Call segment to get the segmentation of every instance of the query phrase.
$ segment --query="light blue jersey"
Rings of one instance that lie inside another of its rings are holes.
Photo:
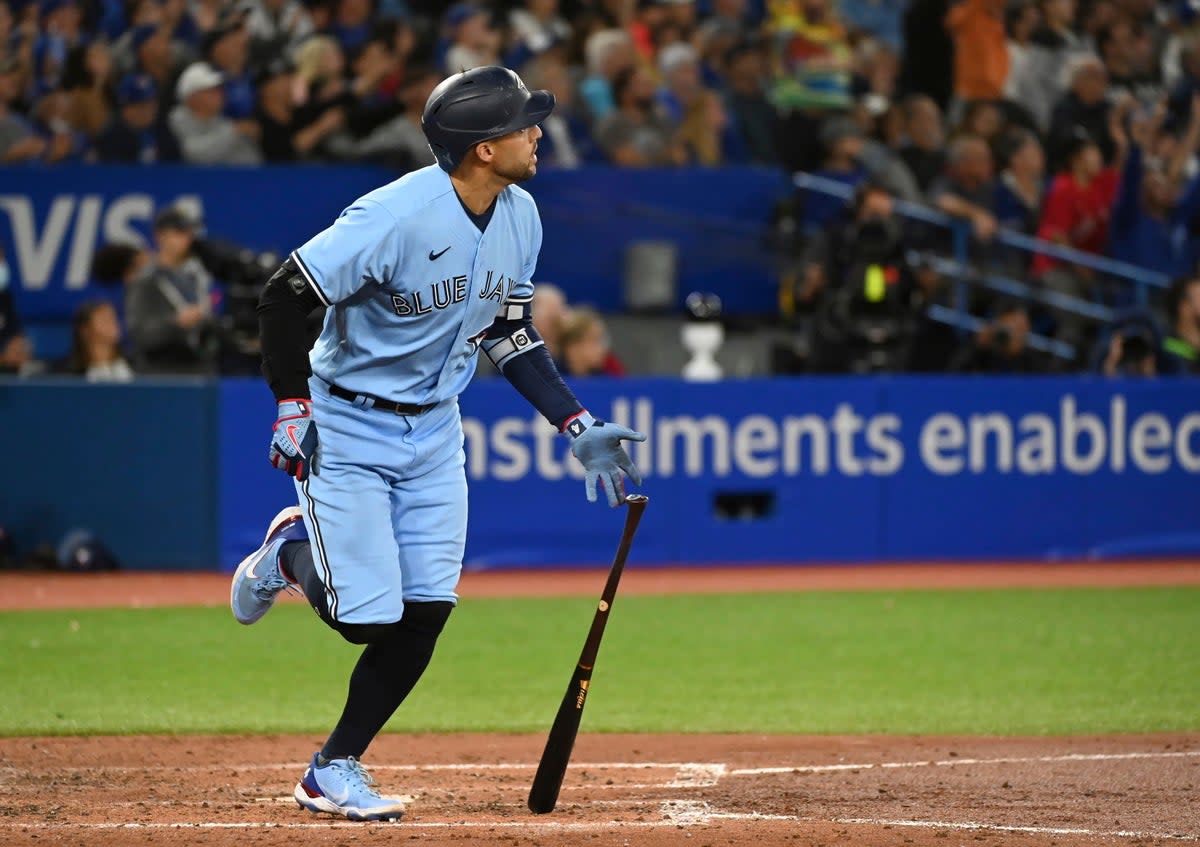
[[[306,279],[329,308],[321,333],[309,357],[314,374],[325,381],[360,394],[370,394],[399,403],[424,404],[440,402],[459,395],[470,381],[484,335],[509,297],[528,298],[533,294],[532,280],[542,240],[542,228],[534,201],[526,191],[511,185],[499,193],[491,220],[482,234],[463,207],[446,172],[431,165],[368,193],[343,211],[335,223],[292,253]]]

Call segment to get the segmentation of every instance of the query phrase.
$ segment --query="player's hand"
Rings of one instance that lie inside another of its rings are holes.
[[[278,418],[274,426],[274,432],[269,451],[269,460],[274,467],[279,468],[300,481],[307,479],[310,473],[318,474],[318,441],[316,424],[312,416],[311,400],[296,398],[278,402]]]
[[[645,435],[614,423],[594,419],[590,414],[584,412],[568,421],[565,432],[571,439],[571,450],[585,468],[585,484],[587,497],[590,502],[597,501],[597,482],[603,487],[610,506],[617,507],[623,501],[625,493],[622,474],[629,477],[636,485],[642,485],[641,475],[621,444],[623,440],[642,442],[646,440]]]

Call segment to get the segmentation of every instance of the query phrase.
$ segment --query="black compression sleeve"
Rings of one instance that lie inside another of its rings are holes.
[[[262,372],[277,400],[293,398],[308,398],[310,394],[307,381],[311,373],[308,354],[310,348],[307,321],[308,314],[321,305],[319,297],[302,277],[293,260],[289,258],[269,280],[263,292],[257,309],[263,358]]]
[[[512,358],[504,364],[503,374],[518,391],[524,397],[549,421],[560,431],[568,418],[583,410],[582,406],[562,379],[552,358],[544,346],[540,345]]]

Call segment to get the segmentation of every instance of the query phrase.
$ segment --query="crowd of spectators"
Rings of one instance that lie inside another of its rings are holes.
[[[200,164],[248,164],[297,161],[376,161],[404,170],[433,161],[419,130],[420,109],[433,86],[452,71],[499,62],[522,72],[530,85],[554,90],[561,106],[546,123],[541,159],[548,166],[571,167],[587,162],[658,165],[780,161],[772,80],[779,61],[797,67],[793,47],[773,37],[799,23],[799,6],[755,0],[542,0],[442,3],[417,0],[5,0],[0,3],[0,159],[4,162],[184,162]],[[803,84],[832,105],[850,67],[838,53],[837,66]],[[779,85],[780,104],[801,103],[796,85]],[[818,57],[808,57],[802,67],[816,68]]]
[[[855,319],[863,313],[886,317],[882,338],[899,340],[887,361],[893,367],[1026,371],[1050,368],[1050,358],[1030,353],[1022,340],[1032,334],[1069,344],[1076,356],[1059,366],[1109,369],[1126,327],[1152,328],[1157,369],[1195,369],[1197,357],[1161,353],[1197,345],[1177,324],[1192,307],[1183,281],[1148,315],[1137,311],[1129,282],[1058,257],[1001,247],[996,233],[1015,231],[1182,279],[1196,268],[1200,206],[1200,16],[1194,2],[1156,3],[1152,0],[522,0],[443,3],[430,0],[0,0],[0,163],[73,162],[240,164],[299,161],[380,163],[401,171],[433,162],[418,123],[431,88],[452,71],[499,62],[555,93],[560,106],[544,125],[538,160],[552,169],[604,162],[623,167],[752,164],[813,173],[857,190],[853,204],[811,193],[796,202],[788,289],[781,299],[786,316],[818,315],[816,368],[854,363]],[[947,270],[912,260],[914,250],[949,255],[948,237],[896,215],[895,199],[928,205],[962,222],[971,235],[970,260],[1047,291],[1117,309],[1122,319],[1105,328],[1076,310],[974,294],[968,310],[986,323],[967,350],[924,317],[927,305],[947,301]],[[126,320],[139,350],[205,360],[211,318],[206,291],[192,291],[183,258],[173,267],[168,230],[154,262],[176,297],[126,297]],[[143,319],[147,308],[171,317],[162,326]]]

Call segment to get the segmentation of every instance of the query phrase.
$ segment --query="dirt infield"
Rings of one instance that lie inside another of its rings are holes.
[[[300,811],[289,794],[320,738],[303,736],[0,739],[0,845],[259,845],[266,847],[369,844],[590,845],[757,845],[876,845],[880,847],[1140,845],[1200,842],[1200,735],[1061,738],[833,737],[734,735],[589,735],[584,726],[557,810],[548,816],[531,816],[523,804],[544,737],[523,735],[384,735],[375,742],[367,759],[385,792],[409,797],[409,814],[398,824],[354,824]],[[1106,564],[633,571],[621,591],[638,592],[941,588],[1085,585],[1187,585],[1200,583],[1200,563]],[[226,603],[229,578],[221,575],[54,575],[0,574],[0,609]],[[548,573],[475,573],[463,578],[463,596],[595,594],[604,579],[598,572]]]
[[[1200,561],[1141,561],[1127,562],[906,565],[701,568],[628,568],[622,578],[621,595],[652,594],[849,590],[953,589],[1096,586],[1101,587],[1200,585]],[[0,572],[0,610],[101,607],[139,607],[181,605],[222,605],[228,602],[229,575],[217,573],[157,573],[75,574]],[[458,591],[464,597],[599,595],[605,573],[592,570],[532,570],[465,573]]]
[[[299,810],[289,794],[319,739],[296,737],[77,738],[0,740],[0,843],[8,845],[348,845],[356,843],[523,845],[864,845],[1054,845],[1153,844],[1200,840],[1200,738],[1126,737],[1062,739],[927,739],[741,736],[584,736],[580,741],[556,812],[534,817],[523,806],[542,738],[526,736],[456,735],[382,736],[369,757],[385,791],[411,797],[406,820],[395,824],[349,824]]]

